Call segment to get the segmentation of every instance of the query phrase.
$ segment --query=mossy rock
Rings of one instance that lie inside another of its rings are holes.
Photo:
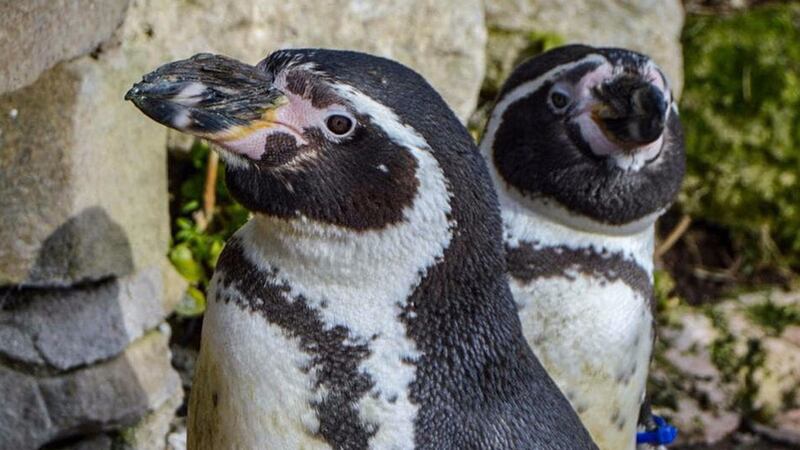
[[[730,16],[688,16],[683,35],[685,70],[685,88],[681,103],[681,116],[686,129],[688,173],[679,205],[694,217],[722,225],[730,230],[745,259],[745,269],[784,268],[800,269],[800,113],[800,4],[767,6]]]

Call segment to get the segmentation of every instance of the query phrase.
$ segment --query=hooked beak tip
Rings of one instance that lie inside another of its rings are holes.
[[[137,97],[140,93],[140,89],[139,88],[138,83],[131,88],[127,91],[124,97],[124,100],[128,101],[132,101],[135,103]]]

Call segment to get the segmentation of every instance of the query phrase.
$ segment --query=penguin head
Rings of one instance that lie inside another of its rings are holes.
[[[456,127],[460,126],[439,95],[414,71],[387,59],[355,52],[317,49],[279,50],[253,66],[220,55],[204,54],[167,64],[146,75],[126,95],[142,112],[161,124],[211,141],[226,163],[226,182],[233,196],[251,211],[282,219],[304,218],[356,230],[377,229],[403,220],[403,210],[411,204],[419,187],[417,172],[419,162],[409,149],[429,147],[427,141],[412,124],[419,124],[432,117]]]
[[[670,204],[677,193],[684,173],[684,144],[676,106],[666,78],[660,68],[645,55],[623,49],[572,45],[554,49],[524,62],[515,70],[502,88],[485,133],[482,148],[506,188],[529,200],[567,210],[562,216],[576,216],[594,223],[616,227],[644,220],[650,223]]]

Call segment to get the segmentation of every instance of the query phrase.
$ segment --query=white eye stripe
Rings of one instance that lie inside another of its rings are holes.
[[[394,142],[407,148],[430,149],[430,147],[425,139],[412,127],[401,122],[398,116],[389,108],[377,102],[351,86],[343,84],[333,84],[332,88],[349,101],[350,105],[360,114],[368,116],[374,124],[380,127],[388,136]]]
[[[493,146],[497,131],[502,123],[503,116],[511,105],[531,95],[540,89],[547,82],[560,76],[563,72],[568,71],[578,66],[588,63],[595,63],[602,64],[607,62],[606,58],[599,54],[591,54],[579,60],[557,66],[538,77],[522,84],[513,89],[499,100],[494,108],[487,126],[485,136],[482,140],[480,146],[482,151],[485,155],[489,155]]]

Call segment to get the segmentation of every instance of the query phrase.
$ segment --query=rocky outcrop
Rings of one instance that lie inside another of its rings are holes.
[[[39,77],[41,73],[63,60],[71,59],[91,52],[110,37],[122,21],[127,7],[128,0],[28,0],[3,2],[0,9],[0,55],[3,55],[3,63],[0,67],[0,93],[15,90],[30,84]]]
[[[50,374],[0,366],[0,398],[4,398],[0,410],[0,448],[35,449],[46,443],[79,434],[87,434],[132,425],[148,412],[157,410],[171,398],[181,394],[179,378],[170,365],[167,345],[168,335],[155,330],[139,339],[120,355],[104,362],[65,373]]]

